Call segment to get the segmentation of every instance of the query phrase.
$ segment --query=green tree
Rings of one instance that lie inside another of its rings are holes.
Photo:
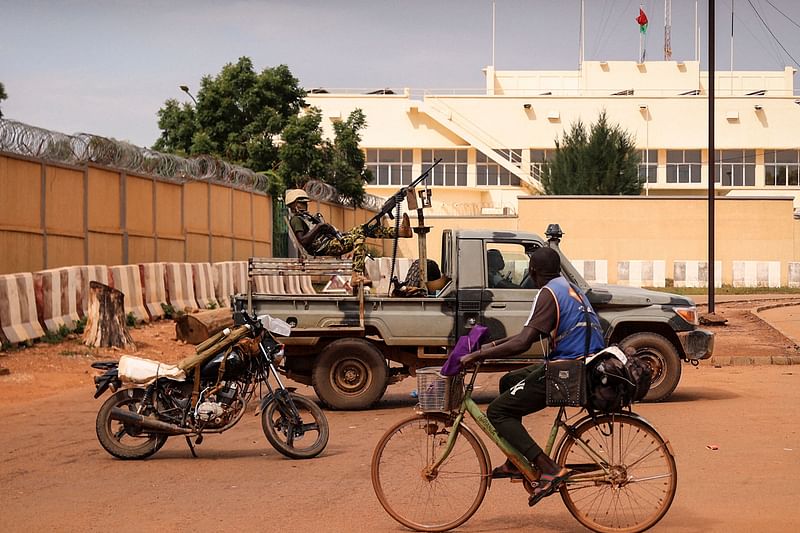
[[[327,143],[323,141],[321,126],[321,112],[316,108],[308,108],[303,114],[299,114],[290,118],[282,133],[283,142],[279,150],[279,162],[277,173],[287,188],[300,188],[312,177],[327,181],[328,172],[326,158]]]
[[[210,154],[232,163],[243,165],[255,171],[274,170],[278,165],[278,148],[276,141],[291,117],[295,117],[303,106],[305,93],[286,65],[264,69],[260,74],[254,71],[252,61],[244,56],[235,63],[226,64],[217,76],[204,76],[197,94],[197,103],[194,107],[187,103],[181,104],[170,98],[158,112],[160,136],[152,148],[157,150],[186,155]]]
[[[360,205],[364,197],[364,184],[372,180],[372,174],[365,166],[365,159],[364,152],[358,147],[361,139],[359,132],[366,126],[366,117],[360,109],[355,109],[346,120],[334,123],[335,138],[333,144],[329,146],[329,154],[328,158],[330,171],[326,181],[333,186],[344,196],[352,201],[356,205]]]
[[[555,152],[543,169],[542,183],[547,195],[637,195],[641,193],[642,181],[638,174],[639,157],[632,136],[618,125],[610,125],[604,110],[588,132],[581,120],[572,124],[569,132],[565,132],[562,140],[555,139],[556,148]]]
[[[6,94],[4,86],[2,82],[0,82],[0,102],[1,104],[3,100],[7,99],[7,94]],[[2,113],[2,109],[0,109],[0,117],[1,119],[3,115]]]
[[[323,139],[321,126],[322,116],[317,108],[305,107],[304,92],[285,64],[256,73],[249,58],[243,56],[236,64],[226,64],[218,75],[203,77],[195,106],[169,98],[158,112],[158,125],[162,132],[153,149],[188,156],[209,154],[266,174],[269,178],[268,191],[277,197],[287,188],[301,187],[310,179],[319,179],[334,186],[345,197],[358,206],[364,198],[363,184],[370,179],[362,151],[358,149],[359,131],[367,124],[363,113],[357,109],[344,121],[334,124],[335,138],[331,141]]]

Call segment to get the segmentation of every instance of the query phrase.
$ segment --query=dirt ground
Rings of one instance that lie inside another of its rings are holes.
[[[390,387],[378,407],[368,412],[326,411],[331,427],[331,442],[319,458],[308,461],[288,461],[269,447],[261,432],[259,418],[247,416],[229,432],[208,438],[198,450],[201,459],[192,459],[183,440],[175,437],[149,461],[117,461],[101,450],[94,433],[94,418],[102,400],[93,400],[91,361],[118,358],[122,351],[90,351],[75,338],[55,345],[39,343],[30,348],[1,353],[0,364],[11,372],[0,377],[0,495],[0,531],[219,531],[245,529],[255,531],[404,531],[378,505],[369,480],[370,453],[383,431],[398,419],[412,414],[414,401],[409,394],[416,384],[410,379]],[[680,487],[672,510],[655,530],[693,532],[743,530],[791,531],[799,516],[795,503],[798,497],[798,413],[779,406],[797,404],[800,374],[785,367],[718,368],[706,363],[695,369],[684,365],[682,382],[668,402],[636,407],[672,442],[678,460]],[[479,511],[463,528],[468,531],[576,531],[580,529],[556,496],[529,511],[519,485],[496,483]],[[717,304],[717,314],[728,318],[728,325],[711,327],[717,334],[715,356],[752,356],[797,355],[795,344],[752,314],[753,302]],[[173,362],[192,352],[193,346],[176,343],[173,322],[163,321],[131,330],[140,356]],[[475,397],[485,405],[496,389],[498,375],[480,375]],[[526,418],[526,425],[539,440],[553,413],[539,413]],[[300,385],[297,392],[314,398],[313,388]],[[502,458],[492,449],[492,462],[498,465]],[[754,486],[771,487],[767,492],[749,490]],[[749,448],[759,450],[757,465]]]
[[[193,353],[194,347],[176,341],[174,322],[166,320],[147,324],[130,330],[137,348],[137,352],[112,349],[91,349],[84,346],[76,336],[57,344],[35,343],[32,347],[0,352],[0,368],[8,368],[8,375],[0,375],[0,404],[11,404],[45,397],[56,392],[91,383],[95,371],[88,366],[95,361],[117,359],[124,353],[171,363]],[[756,358],[780,355],[800,355],[796,344],[751,312],[757,305],[768,305],[772,302],[761,299],[716,303],[715,314],[728,320],[724,326],[701,326],[716,332],[714,358],[720,360],[733,356],[746,356]],[[800,302],[798,299],[780,299],[780,303]]]

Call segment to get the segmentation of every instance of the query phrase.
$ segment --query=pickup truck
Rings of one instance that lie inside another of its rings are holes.
[[[680,381],[682,360],[693,364],[712,355],[714,334],[698,328],[696,305],[687,297],[637,288],[587,283],[558,247],[562,234],[557,224],[550,224],[545,239],[533,233],[485,230],[444,230],[439,268],[450,281],[434,295],[406,298],[360,293],[353,295],[270,295],[253,293],[236,295],[233,305],[234,314],[249,307],[257,314],[268,314],[287,322],[294,328],[286,343],[281,371],[295,381],[313,386],[319,398],[329,407],[337,409],[366,409],[382,397],[388,385],[414,375],[419,368],[442,365],[455,341],[477,323],[488,326],[492,340],[518,333],[528,318],[537,289],[533,289],[527,275],[528,257],[538,247],[549,246],[560,252],[562,275],[585,291],[601,319],[607,343],[633,347],[653,368],[653,383],[646,400],[659,402],[669,397]],[[509,370],[541,360],[547,347],[545,342],[535,344],[529,352],[509,359],[487,361],[481,368],[485,372]],[[280,275],[295,274],[284,269],[263,270],[270,260],[250,259],[249,275],[267,274]]]

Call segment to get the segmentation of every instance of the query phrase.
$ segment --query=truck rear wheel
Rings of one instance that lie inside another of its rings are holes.
[[[670,396],[677,386],[681,375],[681,360],[674,345],[664,337],[655,333],[646,332],[633,334],[623,339],[619,344],[622,349],[629,347],[635,348],[637,355],[649,364],[653,372],[652,383],[648,393],[645,397],[645,401],[658,402],[665,400]]]
[[[365,409],[381,398],[387,387],[388,367],[382,354],[372,343],[362,339],[340,339],[329,344],[320,355],[313,369],[312,382],[317,395],[326,405],[334,409],[351,410]]]

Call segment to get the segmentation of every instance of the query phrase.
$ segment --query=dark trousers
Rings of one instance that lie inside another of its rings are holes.
[[[536,364],[510,372],[500,379],[500,396],[491,402],[487,410],[487,416],[500,435],[532,462],[537,455],[543,452],[541,448],[530,436],[522,424],[522,417],[546,408],[545,364]]]

